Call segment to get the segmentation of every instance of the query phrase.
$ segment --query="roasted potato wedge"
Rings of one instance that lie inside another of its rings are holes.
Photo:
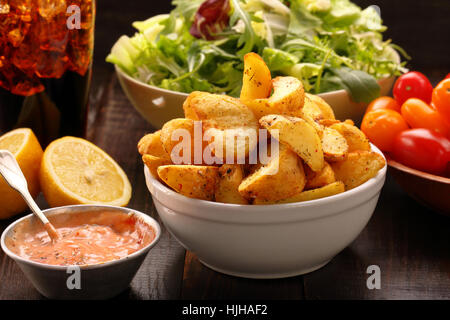
[[[268,100],[269,106],[279,114],[294,116],[299,116],[302,108],[304,104],[304,97],[305,95],[303,86],[300,80],[294,77],[277,77],[272,81],[273,87],[273,93]]]
[[[256,118],[256,119],[260,119],[262,117],[266,115],[272,114],[275,112],[274,111],[271,107],[268,102],[268,99],[253,99],[255,100],[250,100],[244,101],[246,100],[241,100],[254,114]]]
[[[203,152],[208,142],[203,141],[203,133],[201,130],[201,126],[199,125],[199,134],[195,134],[195,125],[193,120],[181,118],[171,120],[165,124],[161,130],[161,141],[165,150],[170,156],[174,164],[196,164],[200,165],[205,164],[203,160]],[[200,146],[199,150],[195,150],[196,146]],[[188,151],[186,155],[184,155],[184,150]],[[187,144],[183,144],[185,143],[184,139],[187,139]]]
[[[361,151],[370,151],[371,149],[369,141],[363,132],[355,126],[348,123],[343,122],[341,123],[337,123],[330,126],[330,128],[335,130],[339,132],[346,140],[348,145],[348,152]]]
[[[148,154],[153,156],[162,158],[170,160],[170,156],[165,150],[161,141],[161,130],[146,135],[140,139],[137,146],[138,150],[141,155]]]
[[[323,132],[322,141],[321,139],[323,151],[325,159],[329,161],[339,161],[344,160],[346,156],[349,148],[346,140],[338,131],[333,129],[329,127],[326,127]]]
[[[305,187],[305,189],[310,189],[319,188],[332,183],[336,181],[334,173],[330,165],[326,162],[322,170],[318,172],[315,172],[311,170],[307,165],[305,168],[305,172],[307,181]]]
[[[204,92],[194,92],[188,97],[183,106],[186,117],[195,120],[201,120],[204,134],[206,139],[210,139],[210,142],[213,154],[220,159],[238,159],[246,157],[257,145],[257,137],[258,123],[253,113],[248,107],[241,103],[238,99],[223,95],[212,94]]]
[[[343,123],[347,123],[346,124],[354,126],[355,125],[353,120],[349,119],[347,119],[343,121],[345,122]]]
[[[180,119],[174,119],[169,121],[162,126],[160,137],[161,137],[161,141],[166,152],[170,155],[171,159],[181,160],[179,161],[174,161],[175,164],[194,164],[194,121],[190,119]],[[174,154],[172,154],[173,149],[177,146],[183,146],[180,142],[186,143],[185,148],[177,148],[174,152]],[[186,148],[189,154],[183,154]],[[184,141],[184,139],[189,139],[188,141]],[[184,132],[181,130],[185,130]]]
[[[340,122],[334,119],[334,114],[330,106],[324,101],[319,97],[314,96],[310,94],[306,93],[305,96],[305,102],[300,114],[301,119],[302,118],[315,128],[321,138],[323,135],[324,127],[331,123]]]
[[[200,120],[197,114],[197,111],[195,107],[197,104],[201,103],[203,99],[205,96],[205,92],[197,91],[193,91],[195,92],[190,93],[183,103],[183,109],[185,116],[186,119],[190,119],[192,120],[199,121]]]
[[[311,95],[307,93],[305,95],[305,101],[304,106],[303,106],[301,115],[305,117],[307,117],[318,123],[322,120],[326,119],[325,118],[322,111],[316,103],[311,99]]]
[[[278,130],[278,135],[277,139],[283,144],[287,145],[291,149],[301,158],[302,158],[311,169],[316,172],[322,170],[324,163],[324,157],[322,149],[321,140],[315,129],[304,120],[300,118],[291,117],[276,115],[267,115],[269,116],[262,117],[259,122],[265,128],[273,135],[275,133],[274,130]]]
[[[147,166],[154,177],[159,179],[159,176],[157,172],[157,168],[163,165],[167,165],[171,164],[171,161],[167,159],[154,156],[146,154],[145,153],[142,157],[143,163]]]
[[[318,121],[320,125],[328,127],[334,124],[339,123],[340,123],[340,121],[335,119],[322,119]]]
[[[303,107],[301,111],[300,117],[302,118],[315,128],[321,138],[323,135],[323,131],[327,125],[332,122],[334,123],[339,121],[334,119],[334,115],[330,106],[324,101],[320,98],[316,100],[316,96],[306,93],[305,96],[305,102]]]
[[[274,201],[286,198],[302,191],[306,182],[303,166],[295,153],[290,150],[287,146],[280,144],[278,154],[273,156],[267,165],[262,165],[253,173],[243,180],[238,189],[240,194],[245,198],[249,200],[257,198],[266,201]]]
[[[334,120],[335,116],[333,110],[329,104],[324,101],[321,97],[307,93],[305,95],[305,100],[304,107],[314,109],[312,110],[316,110],[317,107],[320,111],[320,118],[316,118],[315,120],[326,119]],[[311,106],[314,105],[315,107]]]
[[[219,128],[223,128],[225,129],[239,127],[248,127],[252,128],[257,127],[257,121],[251,111],[242,103],[238,99],[224,95],[213,94],[205,92],[193,92],[187,98],[183,106],[186,118],[194,120],[200,120],[207,124],[215,124]]]
[[[255,199],[254,204],[260,205],[269,204],[274,204],[291,203],[300,202],[318,199],[327,197],[341,193],[345,191],[344,183],[340,181],[337,181],[322,187],[305,191],[302,192],[289,198],[271,202],[267,201],[262,201],[259,199]]]
[[[363,151],[356,152],[352,152],[348,154],[346,159],[342,161],[333,163],[330,164],[335,174],[336,180],[342,181],[345,185],[346,190],[354,188],[364,183],[376,175],[380,169],[382,169],[385,165],[385,160],[381,155],[375,152]]]
[[[218,179],[218,167],[210,166],[180,165],[164,165],[158,167],[157,172],[160,179],[177,192],[188,197],[205,200],[214,200],[215,193],[215,189]]]
[[[255,99],[242,99],[240,100],[251,109],[257,119],[269,114],[276,114],[292,116],[300,116],[303,105],[304,97],[304,90],[301,81],[293,77],[278,77],[272,80],[273,89],[273,93],[269,98]]]
[[[314,120],[314,116],[309,113],[307,107],[306,109],[302,109],[300,112],[300,117],[313,127],[319,135],[320,139],[323,135],[324,126],[318,121]]]
[[[244,56],[244,62],[243,83],[240,96],[240,100],[252,110],[257,119],[268,114],[278,114],[296,116],[300,115],[300,111],[303,106],[305,93],[301,81],[293,77],[278,77],[272,80],[270,71],[262,58],[258,55],[254,53],[249,53]],[[271,94],[272,88],[274,93]]]
[[[224,164],[219,168],[219,172],[218,179],[215,191],[215,199],[217,202],[237,204],[248,204],[248,201],[239,193],[238,189],[244,177],[243,170],[243,166],[234,164]]]
[[[250,101],[250,100],[267,98],[270,96],[272,88],[272,82],[271,73],[268,67],[262,58],[257,54],[252,52],[246,54],[244,58],[243,83],[240,95],[241,102]]]

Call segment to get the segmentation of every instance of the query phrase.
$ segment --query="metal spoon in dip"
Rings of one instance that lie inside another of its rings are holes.
[[[17,162],[15,158],[11,152],[7,150],[0,150],[0,173],[9,185],[12,188],[19,192],[29,207],[33,212],[39,219],[43,224],[47,232],[52,240],[56,240],[60,237],[57,231],[40,209],[29,192],[27,182],[20,167]]]

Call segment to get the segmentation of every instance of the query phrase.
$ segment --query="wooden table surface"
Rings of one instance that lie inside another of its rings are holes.
[[[204,267],[193,253],[185,251],[164,227],[160,241],[147,257],[128,290],[119,295],[116,299],[450,299],[450,217],[442,216],[422,206],[406,195],[388,175],[387,180],[372,218],[357,239],[323,268],[307,275],[277,280],[250,280],[223,275]],[[124,8],[122,15],[113,15],[119,11],[118,1],[107,1],[108,5],[99,2],[96,37],[96,52],[87,138],[109,153],[125,170],[133,186],[133,194],[130,207],[147,213],[161,222],[156,212],[144,181],[143,166],[135,146],[141,136],[154,130],[139,116],[123,93],[111,66],[103,62],[106,54],[117,35],[128,32],[129,22],[169,10],[168,3],[143,12],[144,5],[140,0],[134,9]],[[0,251],[0,299],[43,299],[14,262]],[[381,290],[368,290],[366,284],[368,276],[366,269],[371,265],[379,265],[381,272]],[[430,74],[437,79],[446,72],[424,64]],[[0,232],[14,220],[0,221]],[[119,25],[111,28],[111,19]],[[44,200],[40,198],[39,203],[45,206]]]

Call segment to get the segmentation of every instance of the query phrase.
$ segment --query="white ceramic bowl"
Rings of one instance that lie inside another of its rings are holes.
[[[231,275],[249,278],[279,278],[299,275],[313,271],[323,266],[355,239],[366,225],[374,211],[386,174],[386,165],[376,176],[360,186],[340,194],[325,198],[297,203],[269,205],[239,205],[219,203],[188,198],[173,191],[161,183],[145,168],[146,182],[157,210],[165,226],[176,239],[187,249],[195,253],[203,264],[217,271]],[[376,147],[372,146],[373,150],[382,154]]]
[[[125,73],[117,66],[115,66],[116,72],[120,83],[126,95],[136,109],[155,129],[159,129],[168,121],[175,118],[183,118],[184,116],[182,105],[188,95],[185,93],[162,89],[139,81],[131,77]],[[333,108],[336,118],[340,120],[351,119],[359,125],[365,112],[367,104],[353,102],[348,94],[344,89],[320,94],[319,95]],[[388,95],[396,77],[394,77],[378,80],[381,90],[381,96]]]
[[[22,221],[29,219],[35,219],[33,214],[28,215],[16,221],[7,227],[1,237],[1,246],[4,252],[17,263],[26,276],[40,293],[45,296],[52,299],[104,299],[116,296],[127,288],[138,270],[150,249],[158,242],[161,232],[159,224],[151,217],[143,213],[127,208],[98,205],[76,205],[42,210],[47,217],[54,215],[86,211],[105,210],[112,210],[127,213],[131,212],[135,214],[154,229],[155,233],[155,239],[145,247],[123,258],[105,263],[82,266],[80,266],[80,271],[81,289],[68,289],[67,282],[73,271],[66,266],[60,266],[44,264],[28,260],[19,256],[10,250],[5,243],[5,239],[11,235],[16,225]]]

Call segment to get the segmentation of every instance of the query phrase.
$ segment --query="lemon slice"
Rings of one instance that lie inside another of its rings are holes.
[[[43,151],[36,137],[30,128],[21,128],[8,132],[0,137],[0,149],[5,149],[10,151],[15,157],[27,181],[29,191],[34,198],[40,193],[39,176],[39,170]],[[22,212],[28,207],[19,194],[7,184],[5,180],[0,175],[0,219],[5,219]]]
[[[40,178],[42,190],[47,201],[51,207],[78,204],[102,204],[118,206],[126,206],[131,198],[131,185],[125,173],[117,163],[105,152],[93,144],[81,138],[69,137],[65,137],[54,141],[46,148],[42,161],[40,173]]]

